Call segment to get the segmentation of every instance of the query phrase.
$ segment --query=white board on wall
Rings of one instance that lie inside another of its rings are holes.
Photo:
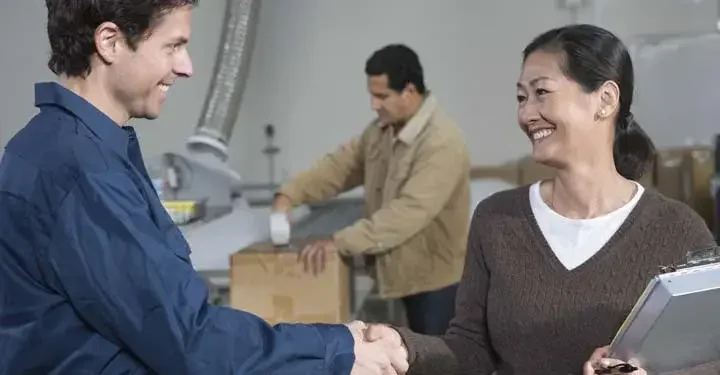
[[[714,0],[586,0],[587,5],[581,13],[582,22],[590,22],[608,29],[627,40],[649,40],[653,41],[670,37],[685,37],[694,36],[717,32],[720,9],[720,1]]]
[[[720,35],[712,34],[695,38],[677,39],[669,39],[659,44],[632,46],[636,76],[636,94],[634,106],[634,112],[641,124],[648,132],[659,147],[676,146],[691,144],[711,145],[715,134],[720,133],[720,57]]]

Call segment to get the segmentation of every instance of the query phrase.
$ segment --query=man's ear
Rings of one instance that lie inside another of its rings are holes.
[[[412,94],[417,93],[417,89],[415,85],[412,83],[408,83],[403,90],[403,92],[410,94]]]
[[[104,22],[95,29],[94,39],[96,51],[100,59],[107,64],[111,64],[115,62],[120,51],[126,47],[126,42],[123,34],[118,26],[112,22]]]

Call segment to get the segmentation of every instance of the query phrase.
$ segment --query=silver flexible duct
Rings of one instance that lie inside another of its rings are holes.
[[[227,157],[227,145],[231,137],[238,115],[249,72],[250,63],[255,40],[261,0],[227,0],[221,40],[217,55],[212,81],[195,134],[187,140],[187,146],[191,151],[202,152],[210,152],[224,161]]]

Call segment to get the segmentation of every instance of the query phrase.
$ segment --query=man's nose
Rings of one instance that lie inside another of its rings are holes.
[[[175,66],[174,72],[179,76],[187,78],[191,77],[193,74],[193,66],[192,61],[186,49],[179,59]]]

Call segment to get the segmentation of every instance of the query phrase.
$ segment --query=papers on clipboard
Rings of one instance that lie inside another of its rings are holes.
[[[720,246],[690,253],[686,264],[661,268],[662,273],[652,279],[612,341],[610,353],[612,357],[624,360],[636,359],[651,373],[667,372],[681,370],[712,362],[720,361]]]

